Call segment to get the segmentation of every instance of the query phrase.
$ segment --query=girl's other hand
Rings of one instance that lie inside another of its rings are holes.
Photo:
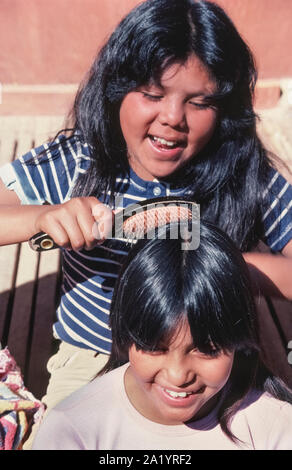
[[[50,235],[58,246],[68,249],[72,249],[77,251],[82,249],[91,250],[98,244],[102,243],[111,232],[113,216],[113,212],[107,206],[103,204],[94,197],[80,197],[74,198],[63,204],[55,205],[42,206],[44,209],[36,219],[35,228],[36,233],[42,231]]]

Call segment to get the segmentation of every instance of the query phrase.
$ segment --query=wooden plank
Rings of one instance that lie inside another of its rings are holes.
[[[12,308],[15,291],[15,283],[18,266],[18,262],[19,246],[15,244],[16,245],[4,246],[0,246],[0,341],[3,347],[7,346],[8,337],[12,312]]]
[[[17,157],[22,156],[21,152],[26,153],[31,147],[31,142],[34,142],[37,147],[56,135],[58,131],[64,127],[64,116],[0,116],[0,164],[1,165],[11,160],[11,156],[10,149],[14,146],[15,142],[19,141],[19,148],[17,152]]]
[[[2,346],[6,346],[7,344],[10,326],[15,290],[15,284],[18,267],[19,255],[20,249],[19,245],[15,244],[14,245],[4,246],[0,247],[0,329]],[[4,123],[1,129],[3,133],[0,148],[0,165],[13,161],[15,157],[17,146],[17,140],[9,132],[9,128]]]
[[[8,117],[4,117],[0,117],[1,135],[0,160],[1,165],[7,162],[11,161],[16,158],[27,152],[31,148],[32,138],[31,125],[27,119],[20,117],[14,118],[10,116]],[[13,156],[10,150],[13,148]]]
[[[16,139],[12,136],[8,136],[6,137],[2,136],[0,142],[0,166],[2,166],[8,162],[11,161],[11,153],[15,151],[16,143]]]
[[[64,126],[64,117],[60,116],[42,116],[37,119],[35,123],[34,134],[35,143],[37,146],[42,144],[47,141],[55,137],[55,136]]]
[[[33,140],[30,134],[23,132],[25,133],[19,135],[16,142],[17,144],[15,150],[15,158],[17,159],[21,157],[27,153],[29,151],[30,151],[33,145]]]
[[[47,385],[46,363],[51,354],[52,342],[52,327],[55,317],[55,300],[58,281],[59,255],[58,251],[39,255],[32,251],[27,244],[23,244],[0,247],[0,330],[3,346],[7,345],[22,371],[31,390],[40,398]],[[51,117],[10,117],[4,118],[0,116],[0,138],[2,137],[0,149],[0,165],[13,160],[23,155],[35,145],[40,145],[59,130],[62,119]]]
[[[25,369],[25,361],[27,342],[26,340],[29,333],[29,321],[33,305],[33,301],[39,258],[38,254],[32,251],[26,243],[22,243],[21,246],[19,263],[15,286],[16,288],[12,312],[11,324],[8,339],[8,345],[11,353],[15,358],[22,371]]]
[[[39,368],[38,364],[46,362],[50,354],[51,344],[51,329],[55,307],[54,302],[55,292],[52,286],[56,283],[58,267],[56,260],[57,254],[50,256],[50,260],[44,261],[25,244],[0,247],[0,332],[3,345],[8,345],[10,350],[24,374],[27,375],[28,367],[27,355],[30,355],[30,347],[33,355],[32,366],[37,372]],[[52,130],[55,135],[55,126],[62,121],[59,116],[57,120],[50,116],[41,118],[20,116],[16,117],[6,117],[0,116],[0,126],[2,139],[1,144],[1,154],[0,165],[10,161],[23,155],[33,147],[38,138],[37,146],[47,140]],[[35,316],[35,308],[39,307],[39,298],[51,298],[47,303],[46,316]],[[50,334],[45,330],[44,321],[46,321],[46,327],[50,322]],[[41,343],[34,342],[33,332],[35,332]],[[41,377],[37,381],[37,385],[44,382]],[[43,295],[46,287],[48,296]],[[38,325],[39,318],[44,320]],[[36,319],[36,325],[32,325]]]
[[[53,338],[52,326],[56,318],[56,304],[57,302],[56,295],[59,288],[59,271],[60,261],[59,250],[55,250],[47,253],[41,253],[38,276],[38,280],[36,300],[34,310],[34,314],[31,320],[30,332],[31,334],[31,344],[28,348],[29,359],[27,363],[25,374],[27,386],[37,398],[41,398],[44,394],[48,383],[48,374],[46,368],[48,359],[51,355]]]
[[[291,121],[291,108],[284,106],[280,106],[273,109],[263,111],[259,113],[260,120],[258,121],[257,128],[258,133],[266,149],[277,155],[292,171],[292,144]]]

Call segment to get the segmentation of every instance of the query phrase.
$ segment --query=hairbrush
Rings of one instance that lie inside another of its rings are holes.
[[[155,237],[158,230],[162,230],[167,225],[175,224],[173,225],[184,224],[200,220],[200,212],[198,204],[187,199],[174,197],[159,197],[161,198],[150,199],[137,203],[131,204],[124,209],[115,212],[111,233],[106,237],[109,238],[121,239],[125,241],[133,241],[138,239]],[[29,239],[29,246],[35,251],[48,251],[59,247],[49,235],[43,232],[39,232]]]

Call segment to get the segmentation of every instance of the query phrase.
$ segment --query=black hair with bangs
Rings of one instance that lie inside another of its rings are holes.
[[[255,321],[255,308],[246,265],[240,253],[229,239],[218,229],[208,222],[200,222],[200,241],[198,249],[182,249],[182,238],[172,239],[162,239],[140,240],[132,248],[123,267],[113,295],[110,322],[113,339],[113,350],[117,348],[119,358],[127,360],[129,348],[134,342],[139,349],[155,350],[165,338],[169,338],[183,320],[189,323],[194,345],[203,352],[208,352],[210,345],[217,350],[242,351],[249,353],[257,350],[257,343]]]
[[[154,351],[171,338],[176,329],[186,320],[189,324],[194,346],[204,353],[211,354],[215,351],[234,351],[234,362],[231,374],[226,386],[228,390],[219,410],[218,418],[223,430],[231,439],[235,440],[228,426],[229,419],[239,407],[247,393],[253,388],[270,391],[273,396],[292,402],[292,395],[282,382],[271,375],[260,361],[255,308],[247,267],[241,254],[232,241],[222,231],[211,224],[201,220],[200,229],[200,243],[197,249],[182,249],[182,238],[140,240],[131,249],[125,263],[122,267],[113,295],[110,316],[110,324],[112,331],[112,349],[109,361],[101,373],[107,372],[127,362],[129,349],[134,343],[139,350]]]

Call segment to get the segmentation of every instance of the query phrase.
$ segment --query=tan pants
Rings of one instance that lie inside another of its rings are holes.
[[[46,394],[41,400],[46,406],[46,411],[44,415],[61,401],[75,391],[95,378],[98,373],[106,363],[109,357],[108,355],[100,354],[94,351],[76,347],[64,342],[62,342],[57,353],[49,359],[47,366],[48,371],[51,375]],[[37,430],[38,426],[34,425],[30,436],[23,446],[23,450],[30,450]]]

